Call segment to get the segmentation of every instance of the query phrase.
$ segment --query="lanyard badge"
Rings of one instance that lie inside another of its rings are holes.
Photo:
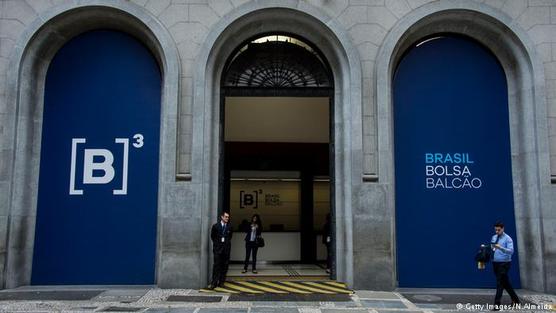
[[[222,227],[221,242],[223,243],[225,242],[226,230],[226,226],[228,225],[224,224]]]

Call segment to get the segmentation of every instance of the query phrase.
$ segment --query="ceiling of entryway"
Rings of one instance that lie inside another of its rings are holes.
[[[329,97],[226,97],[225,110],[225,141],[246,142],[293,142],[316,143],[329,143]]]

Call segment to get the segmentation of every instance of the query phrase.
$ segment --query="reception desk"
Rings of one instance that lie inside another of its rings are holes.
[[[300,261],[300,232],[263,232],[263,237],[265,241],[265,247],[258,250],[257,259],[258,262],[283,262]],[[234,233],[232,240],[232,247],[230,259],[232,261],[244,261],[245,255],[245,233]],[[316,239],[317,257],[318,260],[326,260],[326,248],[322,243],[322,236],[318,235]]]

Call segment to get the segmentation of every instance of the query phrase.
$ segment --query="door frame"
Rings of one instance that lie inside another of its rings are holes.
[[[242,87],[227,87],[221,86],[220,93],[219,139],[218,172],[218,209],[217,216],[221,215],[223,208],[228,208],[230,185],[229,168],[227,168],[226,160],[225,141],[225,103],[227,97],[327,97],[329,100],[329,167],[330,189],[330,204],[331,226],[333,230],[331,241],[332,259],[330,273],[330,278],[335,280],[337,275],[336,272],[336,246],[335,181],[334,135],[334,87],[328,87],[281,88],[264,88]]]

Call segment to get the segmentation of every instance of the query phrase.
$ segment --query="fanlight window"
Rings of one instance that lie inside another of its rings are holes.
[[[330,71],[319,54],[304,42],[292,37],[277,35],[272,35],[259,38],[250,42],[241,48],[232,59],[225,72],[224,87],[294,88],[299,87],[331,87]]]

